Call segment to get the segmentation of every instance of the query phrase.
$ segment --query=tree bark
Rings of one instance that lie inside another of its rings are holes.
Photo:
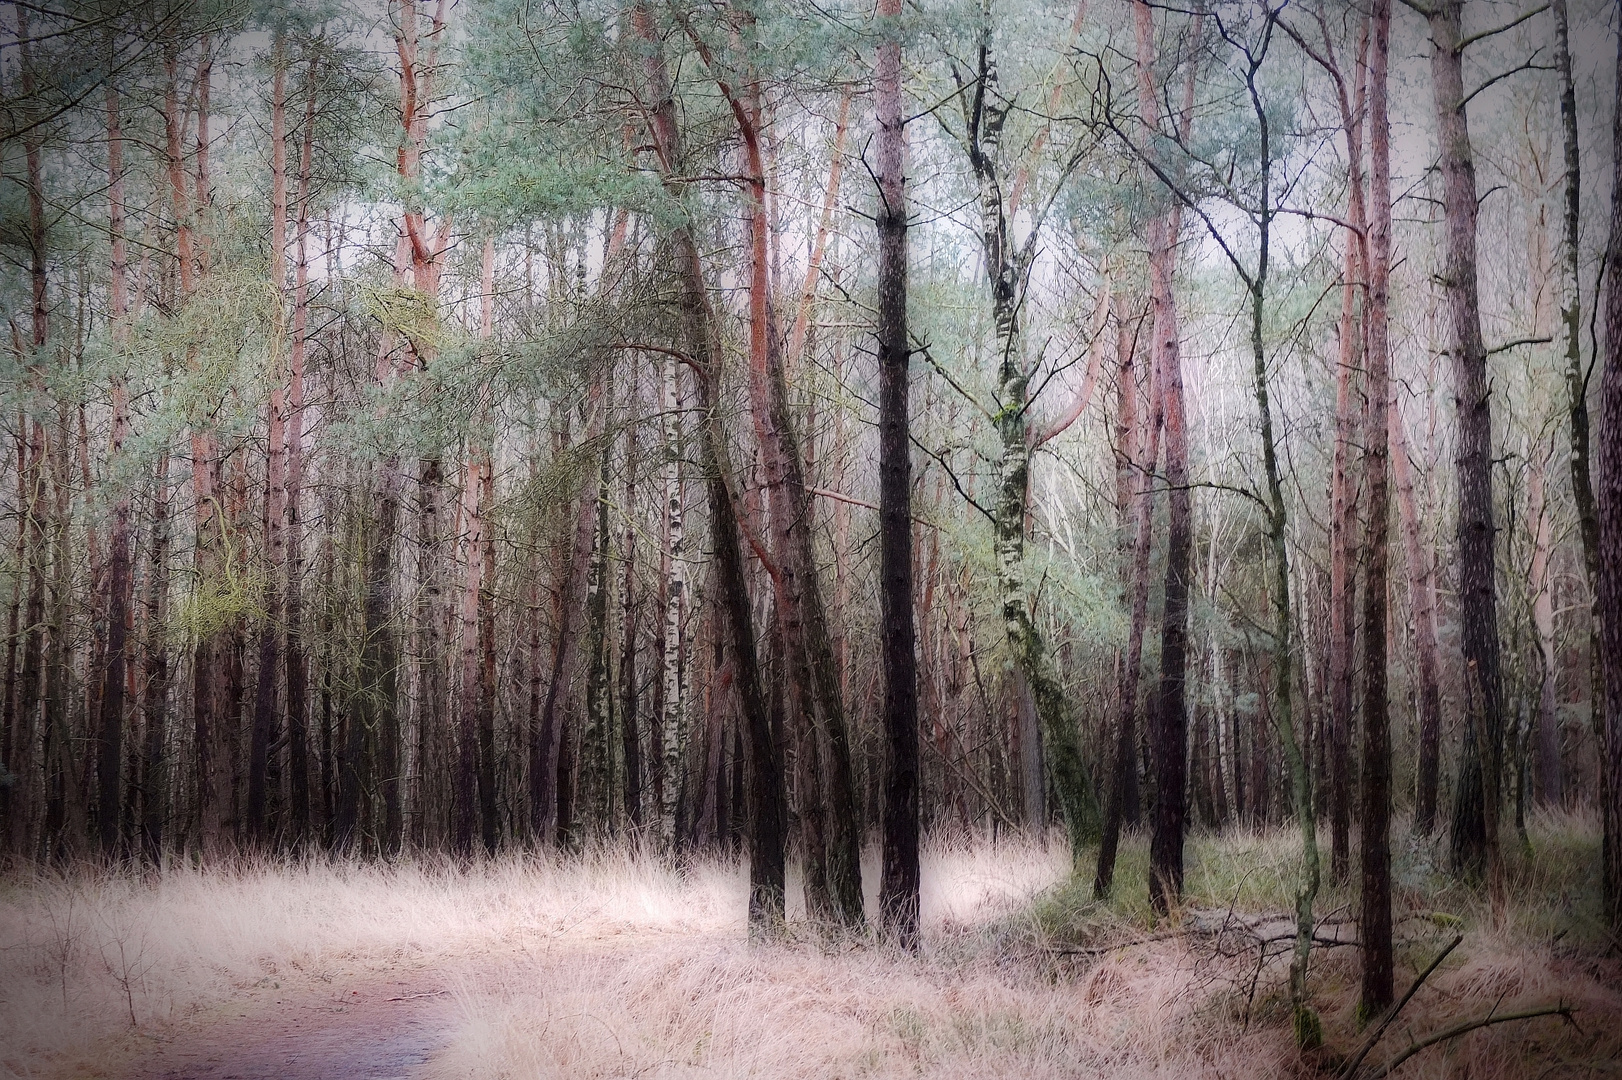
[[[1611,269],[1605,288],[1606,362],[1602,378],[1597,497],[1599,571],[1598,578],[1598,608],[1602,617],[1600,663],[1604,672],[1606,699],[1602,777],[1604,913],[1613,932],[1622,935],[1622,613],[1622,496],[1622,274],[1615,271],[1622,266],[1622,37],[1618,35],[1616,109],[1613,115],[1613,172],[1608,259]]]
[[[1179,213],[1172,209],[1150,220],[1148,232],[1153,319],[1152,356],[1160,383],[1168,505],[1167,558],[1161,643],[1161,679],[1150,716],[1152,757],[1155,769],[1156,797],[1150,859],[1149,892],[1152,907],[1161,914],[1180,901],[1183,881],[1183,841],[1186,828],[1186,749],[1187,745],[1185,689],[1188,616],[1192,547],[1192,509],[1188,478],[1188,445],[1184,411],[1178,315],[1173,286]],[[1142,122],[1151,133],[1160,130],[1159,106],[1153,82],[1154,44],[1152,14],[1145,0],[1134,0],[1137,53],[1138,103]],[[1193,91],[1191,77],[1184,98]]]
[[[1132,528],[1128,569],[1130,616],[1128,642],[1117,673],[1117,713],[1114,754],[1094,883],[1094,897],[1101,900],[1110,896],[1121,829],[1125,822],[1135,819],[1137,799],[1137,737],[1136,720],[1142,664],[1142,650],[1148,619],[1150,557],[1152,552],[1156,473],[1159,467],[1162,403],[1158,368],[1151,363],[1146,406],[1137,417],[1135,360],[1136,340],[1128,343],[1119,358],[1122,418],[1123,431],[1138,430],[1122,441],[1122,456],[1133,455],[1128,470],[1134,490],[1128,504]]]
[[[1466,114],[1462,67],[1462,0],[1439,0],[1426,11],[1433,45],[1431,61],[1446,235],[1444,281],[1450,327],[1450,352],[1457,409],[1458,545],[1461,640],[1465,668],[1466,727],[1454,810],[1451,850],[1455,870],[1468,878],[1486,876],[1496,890],[1502,885],[1498,836],[1503,730],[1500,648],[1497,625],[1491,450],[1491,403],[1478,299],[1476,178]]]
[[[876,10],[881,36],[874,73],[876,119],[878,127],[879,244],[877,337],[880,377],[879,425],[881,632],[885,681],[884,709],[885,755],[880,919],[885,931],[907,948],[917,947],[919,927],[919,762],[913,582],[908,391],[910,350],[907,335],[907,213],[904,178],[905,136],[902,100],[900,26],[901,0],[880,0]]]
[[[1391,1004],[1393,993],[1390,830],[1392,768],[1387,693],[1388,460],[1388,424],[1380,422],[1390,402],[1388,305],[1391,247],[1390,141],[1387,96],[1387,74],[1390,45],[1391,0],[1375,0],[1372,16],[1372,48],[1369,55],[1370,125],[1372,136],[1367,382],[1367,414],[1364,425],[1366,486],[1369,506],[1365,546],[1363,732],[1360,821],[1362,978],[1361,1007],[1363,1016],[1376,1016]]]

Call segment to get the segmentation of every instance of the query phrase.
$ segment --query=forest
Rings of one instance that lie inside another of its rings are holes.
[[[1605,0],[5,0],[0,23],[0,863],[0,1076],[1053,1076],[1606,1077],[1622,1057],[1622,21]]]

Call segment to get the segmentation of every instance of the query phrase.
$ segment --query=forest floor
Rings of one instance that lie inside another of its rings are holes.
[[[1088,881],[1067,881],[1064,846],[1011,837],[931,844],[924,867],[925,949],[915,958],[857,937],[823,937],[796,922],[787,942],[751,947],[744,935],[745,876],[735,863],[704,861],[680,873],[637,853],[610,849],[555,861],[510,856],[465,871],[427,859],[380,865],[270,863],[227,870],[176,869],[157,877],[90,872],[0,877],[0,1076],[202,1080],[670,1076],[776,1077],[933,1076],[1284,1077],[1326,1072],[1357,1042],[1357,949],[1330,943],[1315,953],[1312,989],[1325,1026],[1326,1050],[1303,1059],[1293,1048],[1283,990],[1286,962],[1274,915],[1287,911],[1297,851],[1288,829],[1192,836],[1188,851],[1188,907],[1175,922],[1152,920],[1145,900],[1146,844],[1137,836],[1124,847],[1114,902],[1092,904]],[[1597,824],[1590,816],[1552,815],[1529,822],[1529,848],[1511,853],[1508,902],[1497,908],[1436,872],[1434,846],[1397,838],[1399,989],[1458,932],[1465,937],[1368,1059],[1377,1065],[1427,1033],[1469,1018],[1564,1002],[1576,1023],[1548,1017],[1496,1025],[1417,1054],[1397,1076],[1499,1079],[1622,1076],[1622,952],[1597,924]],[[1324,890],[1321,938],[1351,944],[1350,886]]]

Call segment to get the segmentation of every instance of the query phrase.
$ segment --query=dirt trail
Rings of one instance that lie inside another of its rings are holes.
[[[412,982],[386,981],[330,985],[317,990],[259,992],[236,1001],[185,1029],[130,1064],[120,1075],[134,1080],[408,1080],[445,1041],[454,1021],[452,999],[442,980],[418,978]]]

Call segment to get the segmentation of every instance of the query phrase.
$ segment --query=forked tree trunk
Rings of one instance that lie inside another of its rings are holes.
[[[1128,471],[1133,492],[1128,503],[1131,534],[1126,580],[1129,584],[1130,619],[1128,640],[1117,674],[1117,691],[1113,757],[1094,883],[1094,897],[1101,900],[1110,896],[1121,829],[1135,815],[1137,799],[1137,708],[1142,665],[1142,650],[1148,619],[1150,557],[1152,552],[1156,473],[1159,465],[1162,404],[1158,369],[1151,362],[1146,407],[1137,409],[1135,361],[1136,344],[1134,340],[1125,347],[1119,359],[1122,424],[1133,434],[1122,440],[1122,455],[1132,455]]]

